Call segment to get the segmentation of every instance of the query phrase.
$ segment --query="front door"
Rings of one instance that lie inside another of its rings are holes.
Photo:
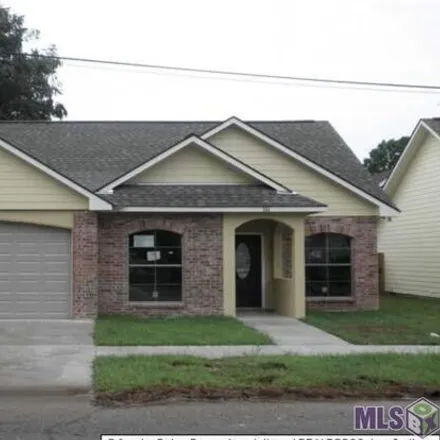
[[[261,235],[242,235],[238,234],[235,239],[236,261],[236,307],[262,307],[262,276],[261,253]]]

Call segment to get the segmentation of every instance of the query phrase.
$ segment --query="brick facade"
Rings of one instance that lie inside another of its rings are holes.
[[[378,218],[373,216],[360,216],[358,217],[311,217],[306,220],[305,227],[305,234],[308,235],[326,232],[343,234],[351,237],[352,291],[352,296],[346,300],[336,301],[331,299],[320,301],[307,301],[307,310],[376,310],[379,306],[378,283],[377,227]]]
[[[74,226],[72,232],[72,290],[73,294],[72,303],[72,312],[74,318],[91,318],[95,317],[97,313],[98,295],[98,223],[97,214],[93,212],[79,212],[74,215]]]
[[[113,314],[148,315],[217,315],[223,313],[223,282],[222,219],[221,214],[135,214],[110,213],[99,215],[99,295],[98,308],[100,313]],[[182,303],[161,304],[157,306],[147,302],[134,304],[129,302],[128,236],[136,232],[156,229],[168,230],[182,235]]]
[[[109,213],[77,212],[75,216],[72,234],[73,282],[73,314],[75,318],[95,317],[97,313],[143,315],[218,315],[223,313],[223,276],[222,221],[221,214],[175,214]],[[153,229],[168,230],[182,235],[182,302],[169,304],[129,303],[128,236],[133,233]],[[353,285],[351,298],[340,300],[307,301],[308,310],[373,310],[378,308],[377,217],[309,217],[305,224],[305,235],[326,232],[340,233],[351,237]],[[287,251],[292,240],[288,233],[283,238],[284,261],[290,261],[291,253]]]

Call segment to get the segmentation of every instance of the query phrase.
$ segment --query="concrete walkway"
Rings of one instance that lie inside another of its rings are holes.
[[[274,344],[284,346],[302,347],[306,346],[349,345],[349,343],[337,337],[315,327],[309,325],[295,318],[280,316],[273,314],[249,314],[244,313],[236,317],[246,325],[255,329],[261,333],[267,334],[272,340]]]

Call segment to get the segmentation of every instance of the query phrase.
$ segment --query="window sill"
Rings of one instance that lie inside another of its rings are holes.
[[[150,301],[146,301],[144,302],[129,302],[128,305],[131,306],[135,307],[156,308],[183,308],[184,305],[183,302],[178,302],[180,301],[174,302]]]
[[[309,302],[354,302],[354,298],[352,297],[306,297],[306,301]]]

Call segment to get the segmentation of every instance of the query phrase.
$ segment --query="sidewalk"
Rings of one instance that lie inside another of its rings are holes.
[[[350,345],[348,342],[334,335],[328,333],[318,328],[305,323],[295,318],[266,313],[244,313],[237,316],[237,319],[241,321],[246,325],[255,329],[259,332],[269,335],[273,343],[280,346],[302,347],[315,346],[321,346]]]
[[[440,346],[418,346],[388,345],[372,346],[351,345],[347,343],[338,345],[288,346],[283,345],[253,346],[134,346],[114,347],[102,346],[96,347],[96,356],[116,356],[139,355],[186,355],[199,356],[209,358],[217,358],[247,355],[284,355],[288,354],[301,355],[341,355],[365,353],[405,353],[409,354],[430,353],[435,353],[440,354]]]
[[[440,346],[410,345],[353,345],[344,340],[294,318],[284,317],[276,315],[250,313],[252,314],[243,314],[236,317],[247,325],[269,335],[275,345],[253,346],[96,346],[96,356],[158,355],[189,355],[210,358],[217,358],[250,355],[342,355],[365,353],[403,353],[407,354],[430,353],[440,353]]]

